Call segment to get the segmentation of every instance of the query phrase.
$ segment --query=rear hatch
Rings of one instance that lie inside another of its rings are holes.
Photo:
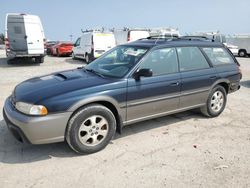
[[[93,35],[94,47],[94,57],[96,58],[100,56],[104,53],[109,50],[115,46],[115,38],[113,34],[111,33],[96,33]]]

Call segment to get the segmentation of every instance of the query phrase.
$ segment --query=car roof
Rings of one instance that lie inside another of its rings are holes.
[[[193,40],[177,38],[178,39],[142,39],[132,42],[125,44],[125,46],[136,46],[152,48],[155,47],[162,47],[167,46],[171,47],[186,46],[190,46],[205,47],[203,46],[210,47],[221,47],[225,46],[221,43],[208,40]]]

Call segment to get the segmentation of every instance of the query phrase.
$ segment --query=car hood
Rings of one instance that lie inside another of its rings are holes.
[[[13,95],[13,100],[17,102],[18,101],[26,102],[28,103],[35,104],[40,101],[44,100],[57,95],[63,94],[81,89],[93,87],[105,84],[110,83],[112,80],[95,75],[94,73],[86,72],[85,69],[76,69],[60,72],[55,73],[48,75],[33,78],[25,81],[16,86]]]

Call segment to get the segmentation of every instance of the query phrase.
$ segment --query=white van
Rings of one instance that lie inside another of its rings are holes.
[[[5,34],[5,38],[6,53],[7,57],[13,58],[17,57],[34,58],[36,63],[43,63],[45,54],[45,45],[46,39],[45,41],[44,31],[39,17],[34,15],[33,15],[11,13],[6,15]]]
[[[84,31],[81,37],[79,37],[76,41],[74,45],[72,54],[72,58],[80,58],[85,59],[86,63],[88,63],[97,58],[103,54],[107,51],[116,46],[114,34],[110,32],[94,31]]]
[[[131,29],[125,28],[123,29],[115,29],[113,30],[115,37],[116,41],[116,45],[119,45],[134,41],[138,40],[139,39],[146,38],[150,36],[149,30],[145,29]]]

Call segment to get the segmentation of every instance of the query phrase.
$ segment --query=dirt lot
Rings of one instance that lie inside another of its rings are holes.
[[[96,154],[80,156],[71,151],[65,143],[32,146],[18,143],[9,132],[0,112],[0,187],[101,187],[250,187],[250,70],[250,58],[239,59],[243,73],[242,88],[237,92],[229,95],[227,107],[222,115],[218,118],[208,119],[195,112],[187,112],[139,123],[125,128],[122,135],[118,135],[106,149]],[[10,95],[16,84],[30,77],[49,73],[55,71],[73,68],[84,65],[84,61],[74,61],[69,58],[46,57],[44,64],[40,65],[26,63],[7,65],[4,51],[0,51],[0,108],[2,109],[5,98]]]

